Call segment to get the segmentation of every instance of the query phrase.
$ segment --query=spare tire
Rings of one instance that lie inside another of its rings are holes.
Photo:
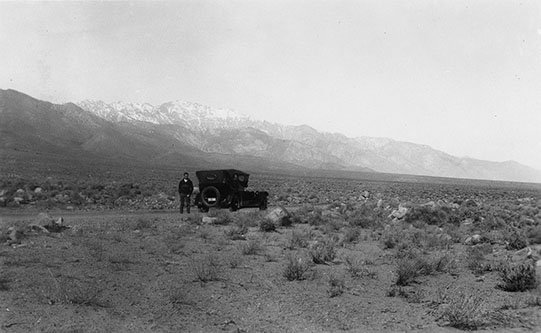
[[[212,186],[208,186],[203,189],[201,193],[201,199],[204,205],[208,207],[215,207],[219,202],[221,197],[220,192],[216,187]]]

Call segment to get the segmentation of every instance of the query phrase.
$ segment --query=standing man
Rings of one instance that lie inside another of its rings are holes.
[[[180,213],[183,214],[184,206],[186,203],[187,212],[189,215],[190,211],[190,198],[193,191],[193,185],[192,181],[188,178],[190,176],[189,175],[186,171],[183,176],[183,178],[179,183],[178,189],[180,197]]]

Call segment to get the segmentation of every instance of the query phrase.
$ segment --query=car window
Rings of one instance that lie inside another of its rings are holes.
[[[209,181],[214,181],[218,178],[216,174],[207,174],[205,177],[206,180]]]

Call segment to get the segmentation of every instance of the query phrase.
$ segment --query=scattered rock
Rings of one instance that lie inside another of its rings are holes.
[[[71,227],[67,226],[64,225],[64,221],[62,217],[61,217],[54,221],[54,220],[49,224],[43,227],[46,229],[50,232],[61,232]]]
[[[471,199],[467,199],[469,200],[464,201],[462,205],[467,208],[477,207],[479,206],[478,203]]]
[[[408,208],[401,205],[399,205],[398,209],[392,211],[392,212],[389,216],[389,218],[396,219],[401,219],[407,214],[408,210]]]
[[[34,189],[34,193],[37,194],[39,194],[43,192],[42,188],[40,187],[38,187]]]
[[[207,224],[211,224],[215,223],[218,219],[219,218],[215,217],[203,216],[202,219],[202,223]]]
[[[361,200],[365,200],[365,201],[370,198],[370,192],[369,192],[365,190],[360,196],[359,199]]]
[[[533,252],[531,248],[529,247],[522,248],[524,249],[519,250],[512,254],[511,259],[512,262],[523,262],[527,260],[532,258],[533,254]]]
[[[290,213],[283,207],[277,207],[267,214],[266,218],[268,219],[276,225],[282,225],[282,221],[290,218]]]
[[[473,245],[478,244],[480,243],[482,239],[481,235],[477,234],[474,234],[466,239],[464,243],[466,245]]]
[[[423,207],[428,207],[434,209],[436,208],[436,203],[434,201],[430,201],[426,203],[421,205]]]
[[[336,219],[340,219],[342,218],[339,212],[328,210],[324,210],[321,215],[323,218]]]
[[[468,218],[464,220],[461,224],[465,226],[470,225],[474,224],[473,223],[473,219],[472,218]]]

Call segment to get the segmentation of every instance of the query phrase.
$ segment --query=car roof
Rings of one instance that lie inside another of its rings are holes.
[[[211,183],[216,180],[220,182],[225,178],[231,178],[234,174],[246,176],[246,180],[249,176],[249,174],[237,169],[217,169],[215,170],[204,170],[196,171],[196,175],[200,183]],[[215,179],[209,179],[209,176],[213,177]]]

